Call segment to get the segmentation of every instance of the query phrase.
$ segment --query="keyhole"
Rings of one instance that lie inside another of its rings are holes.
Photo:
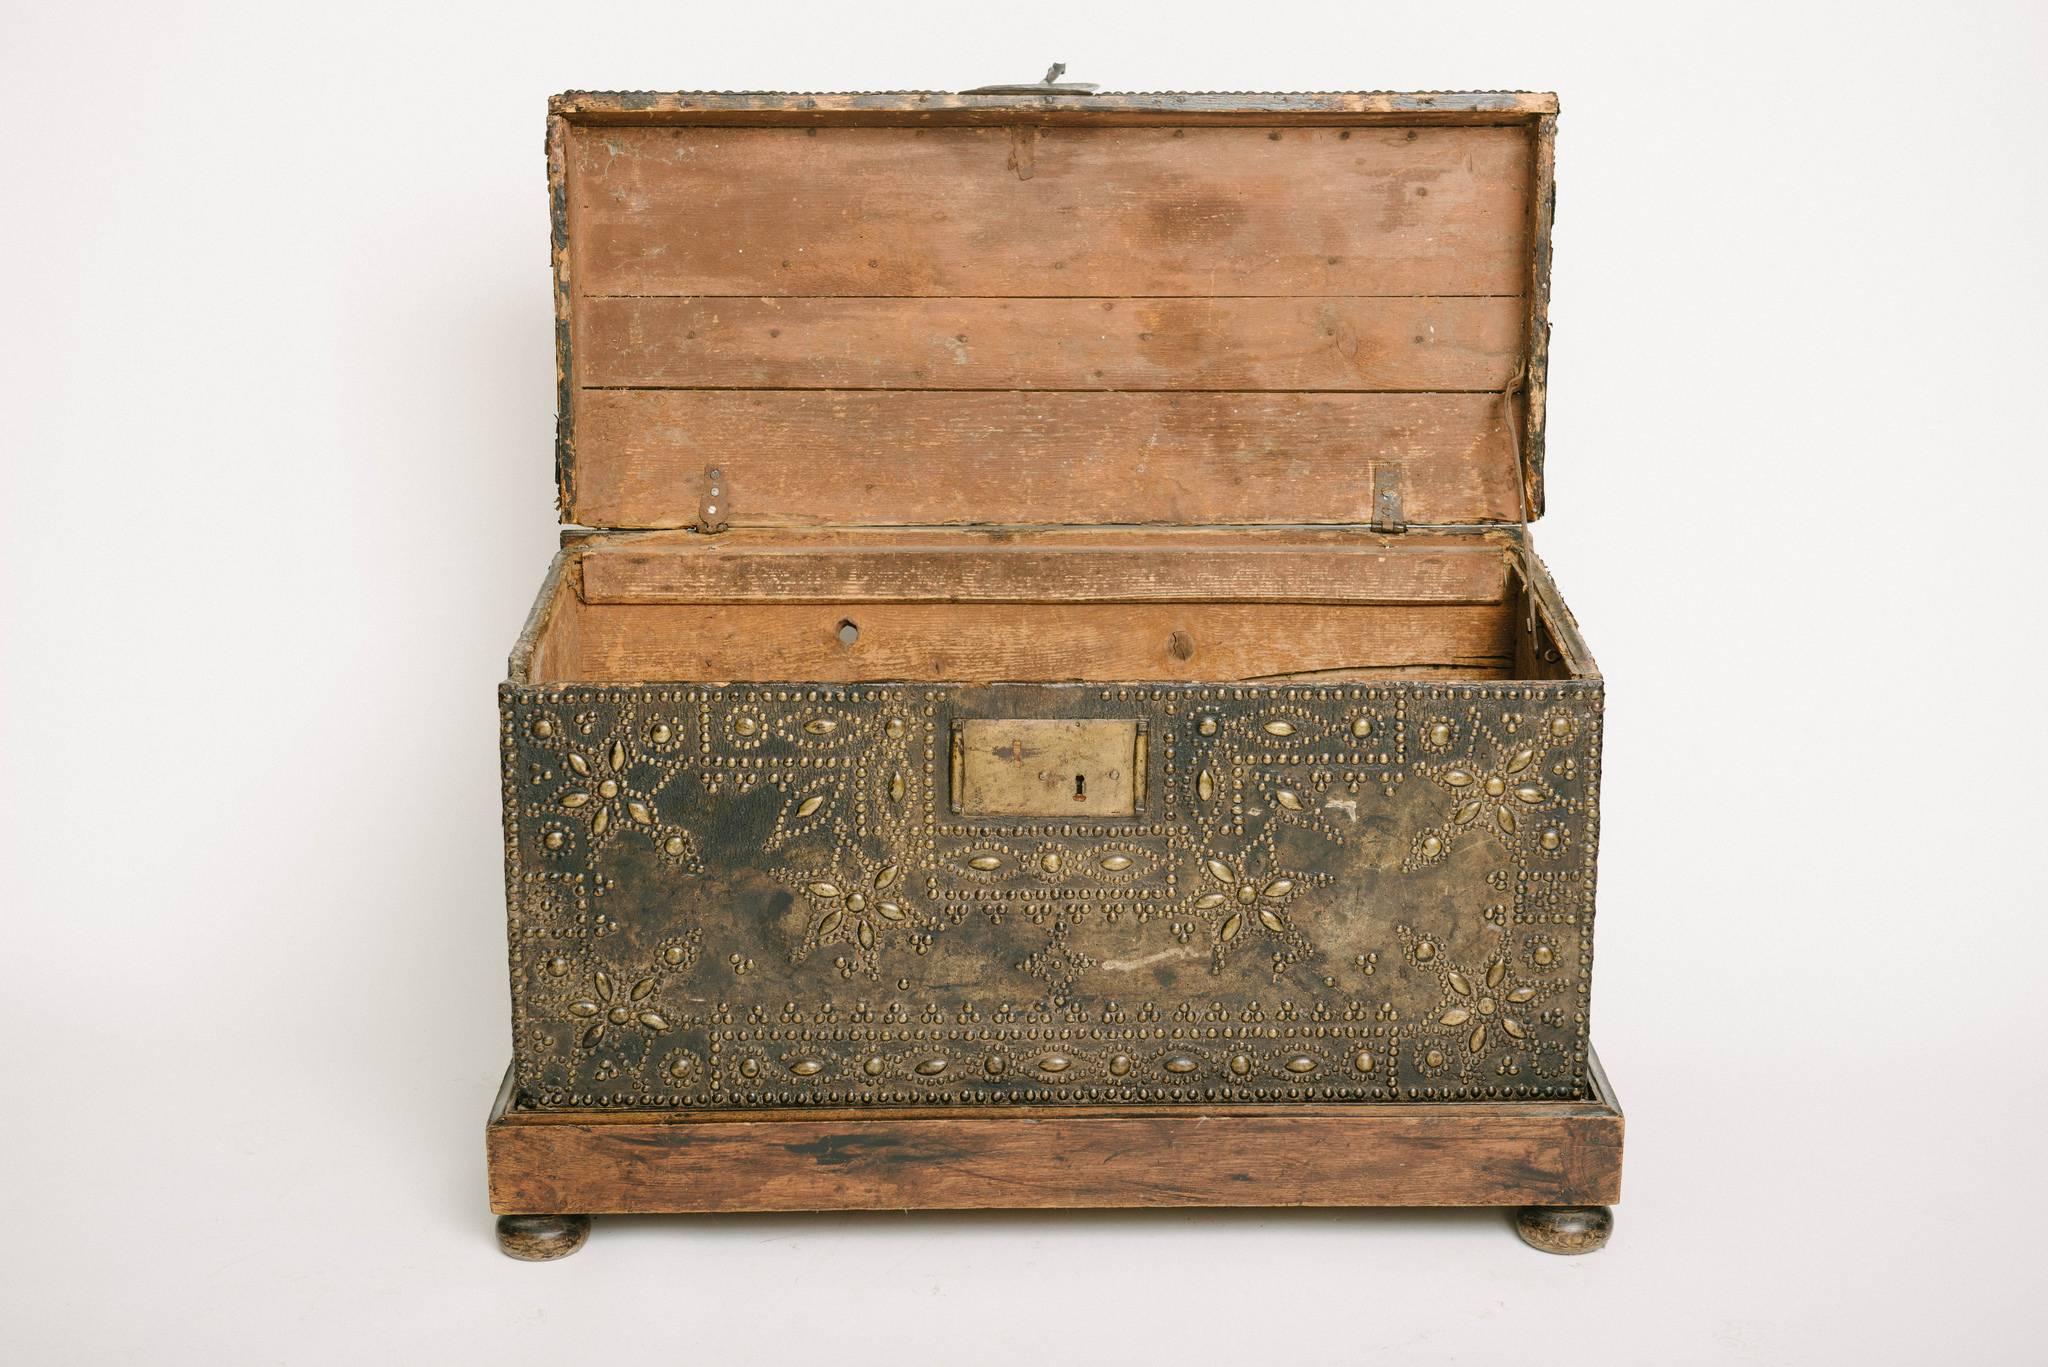
[[[1078,773],[1075,777],[1075,784],[1074,801],[1086,801],[1085,786],[1085,776]]]

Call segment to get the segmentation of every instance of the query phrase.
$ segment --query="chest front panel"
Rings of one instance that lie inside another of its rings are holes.
[[[666,1107],[1583,1097],[1601,714],[1597,685],[1565,683],[1284,687],[1028,685],[527,687],[503,690],[504,775],[519,1084],[538,1105]],[[1005,812],[977,799],[979,771],[1095,767],[1097,788],[1066,815]],[[1075,750],[1043,726],[1056,721],[1095,739]],[[1135,763],[1104,803],[1107,767]]]

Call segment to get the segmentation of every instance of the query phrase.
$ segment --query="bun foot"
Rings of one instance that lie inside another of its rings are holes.
[[[556,1260],[573,1254],[584,1245],[590,1231],[590,1217],[586,1215],[504,1215],[497,1218],[496,1235],[502,1252],[515,1259],[534,1262]]]
[[[1607,1206],[1526,1206],[1518,1211],[1515,1221],[1516,1231],[1525,1243],[1538,1250],[1556,1255],[1578,1255],[1597,1251],[1607,1243],[1613,1229],[1613,1215]]]

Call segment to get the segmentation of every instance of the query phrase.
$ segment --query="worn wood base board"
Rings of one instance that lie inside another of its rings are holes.
[[[1619,1198],[1624,1118],[1596,1061],[1593,1099],[1575,1102],[1304,1106],[1220,1109],[1136,1107],[1123,1111],[797,1111],[708,1114],[539,1112],[515,1109],[510,1076],[487,1125],[491,1208],[501,1216],[932,1209],[1220,1206],[1598,1206]]]

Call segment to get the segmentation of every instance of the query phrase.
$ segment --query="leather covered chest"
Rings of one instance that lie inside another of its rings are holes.
[[[1601,677],[1528,540],[1541,507],[1554,100],[1547,96],[1134,96],[1001,92],[955,96],[558,96],[548,124],[559,362],[558,482],[564,537],[500,692],[514,1040],[511,1110],[542,1115],[1034,1114],[1365,1110],[1595,1098],[1588,1029],[1602,718]]]

